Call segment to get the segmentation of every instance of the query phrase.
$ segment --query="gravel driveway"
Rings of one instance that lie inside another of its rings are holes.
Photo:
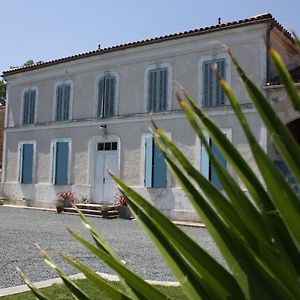
[[[79,272],[59,258],[58,253],[68,253],[74,258],[79,258],[97,271],[114,274],[110,269],[101,263],[78,242],[71,237],[64,226],[68,226],[88,238],[90,237],[83,227],[78,216],[44,211],[0,206],[0,278],[0,288],[4,288],[17,285],[24,284],[15,271],[17,265],[33,282],[58,277],[44,262],[35,246],[35,242],[42,246],[50,255],[55,257],[67,274],[75,274]],[[127,263],[128,267],[146,279],[171,281],[175,280],[150,242],[138,225],[136,221],[131,221],[116,219],[89,218],[90,222],[99,230],[112,247]],[[221,262],[223,262],[214,244],[205,229],[182,227],[184,230]]]

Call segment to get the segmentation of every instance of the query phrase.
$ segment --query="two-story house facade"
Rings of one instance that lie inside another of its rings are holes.
[[[270,143],[266,130],[251,103],[234,69],[224,44],[229,47],[247,73],[260,88],[265,87],[273,72],[267,53],[265,42],[266,37],[280,52],[288,65],[294,62],[294,42],[288,32],[268,13],[256,17],[137,42],[98,50],[27,67],[9,70],[3,73],[7,84],[7,107],[5,120],[2,189],[3,195],[9,199],[26,199],[31,205],[52,207],[59,191],[72,191],[78,199],[85,196],[93,203],[113,202],[116,188],[106,170],[109,169],[138,191],[173,219],[196,220],[196,215],[183,193],[168,171],[148,129],[150,125],[151,115],[158,125],[165,130],[171,139],[199,169],[210,180],[221,189],[220,185],[206,154],[180,109],[172,87],[175,80],[187,89],[202,108],[219,126],[230,140],[255,169],[255,164],[244,136],[236,118],[210,67],[215,63],[219,71],[234,89],[255,135],[267,152]],[[216,148],[212,145],[213,150],[230,170]]]

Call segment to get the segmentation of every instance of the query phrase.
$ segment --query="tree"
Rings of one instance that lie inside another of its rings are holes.
[[[0,80],[0,106],[5,106],[6,96],[6,82],[4,80]]]

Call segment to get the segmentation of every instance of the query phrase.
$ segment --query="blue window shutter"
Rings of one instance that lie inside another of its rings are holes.
[[[63,102],[63,120],[69,120],[69,115],[70,99],[70,85],[64,85],[63,91],[64,89]]]
[[[33,180],[32,174],[33,172],[33,144],[23,144],[21,153],[22,157],[21,177],[21,183],[26,184],[31,184]]]
[[[150,70],[152,71],[149,71],[148,76],[148,112],[156,111],[155,110],[155,103],[156,91],[155,80],[156,80],[155,76],[156,72],[154,70]]]
[[[103,110],[103,116],[106,117],[113,116],[114,114],[115,93],[115,88],[116,80],[114,76],[105,76],[104,79],[104,86],[103,91],[104,89],[103,100],[103,105],[104,109]]]
[[[56,145],[56,155],[55,174],[55,178],[54,183],[60,185],[64,185],[68,184],[68,167],[69,147],[69,143],[67,142],[57,142]]]
[[[23,124],[28,124],[28,111],[29,97],[29,93],[27,92],[24,93],[23,108]]]
[[[36,92],[37,91],[33,90],[30,92],[30,96],[29,113],[29,122],[30,124],[34,124],[35,110],[35,104]]]
[[[164,188],[167,186],[167,182],[166,178],[167,170],[166,165],[164,159],[164,157],[162,153],[158,148],[154,142],[153,149],[153,187],[156,188]]]
[[[62,112],[63,106],[62,108],[63,94],[63,88],[62,86],[58,86],[57,88],[56,101],[56,119],[57,121],[61,121],[62,119]]]
[[[203,104],[201,104],[205,107],[206,107],[210,106],[211,98],[211,94],[212,90],[211,89],[210,72],[210,64],[207,62],[203,64]]]
[[[226,167],[226,161],[225,159],[217,147],[212,141],[211,144],[211,148],[214,155],[217,159],[222,165],[224,167]],[[214,168],[212,166],[211,171],[211,181],[217,189],[222,189],[222,186],[218,178]]]
[[[98,87],[98,107],[97,116],[99,117],[103,115],[104,93],[104,79],[100,79],[102,80],[99,80]]]
[[[209,157],[204,145],[201,142],[201,173],[205,178],[209,179]],[[209,138],[208,133],[204,133],[206,140],[209,144]]]
[[[150,188],[152,187],[152,183],[153,167],[153,138],[151,137],[146,137],[145,142],[145,187]]]
[[[168,74],[168,69],[164,68],[165,69],[160,69],[159,74],[159,100],[158,111],[166,111],[167,109],[167,92]]]

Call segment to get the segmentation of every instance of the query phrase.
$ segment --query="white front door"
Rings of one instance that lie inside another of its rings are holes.
[[[94,180],[94,184],[93,203],[113,203],[117,192],[116,186],[110,175],[108,174],[108,170],[114,174],[118,176],[119,175],[117,142],[102,142],[97,144],[95,164]]]

